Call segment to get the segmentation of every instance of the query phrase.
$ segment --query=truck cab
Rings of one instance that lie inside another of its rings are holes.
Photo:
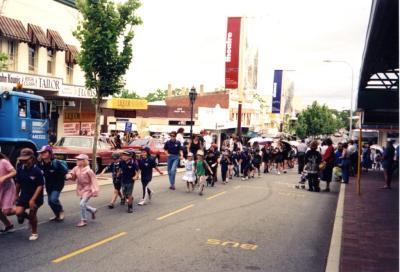
[[[40,96],[24,92],[18,91],[14,88],[11,90],[0,89],[0,152],[8,156],[14,165],[21,149],[26,147],[33,149],[35,152],[44,145],[48,144],[48,131],[47,106],[45,99]]]

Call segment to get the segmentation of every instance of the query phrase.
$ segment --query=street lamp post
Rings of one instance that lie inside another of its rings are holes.
[[[190,131],[190,136],[192,140],[193,133],[193,129],[192,131],[193,125],[193,108],[197,95],[195,87],[193,86],[190,91],[189,93],[189,97],[191,106],[191,114]]]
[[[350,104],[351,102],[350,111],[350,123],[349,138],[352,139],[352,129],[353,111],[353,90],[354,72],[353,67],[347,61],[339,60],[324,60],[324,62],[329,63],[343,63],[347,65],[350,68],[351,72],[351,95]]]

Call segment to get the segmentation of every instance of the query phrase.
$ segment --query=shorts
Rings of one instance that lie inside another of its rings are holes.
[[[29,204],[29,199],[25,199],[19,198],[16,202],[16,206],[24,207],[26,209],[30,209]],[[38,208],[43,205],[43,198],[38,197],[40,198],[38,199],[37,199],[35,203],[37,207]]]
[[[114,182],[116,181],[113,181],[113,185],[115,190],[120,191],[121,189],[121,182],[120,181]]]
[[[131,196],[133,192],[134,185],[133,183],[130,183],[126,184],[121,184],[122,190],[124,196]]]

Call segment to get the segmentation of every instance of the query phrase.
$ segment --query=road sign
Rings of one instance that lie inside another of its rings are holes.
[[[132,123],[130,122],[126,122],[125,125],[125,132],[126,132],[130,133],[132,130]]]

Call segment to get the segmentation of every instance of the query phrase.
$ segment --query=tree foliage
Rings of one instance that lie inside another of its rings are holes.
[[[0,52],[0,71],[5,70],[8,68],[8,55],[6,53]]]
[[[123,90],[122,90],[120,94],[118,96],[114,96],[116,97],[130,99],[144,99],[139,95],[134,91],[132,92],[128,91],[130,90],[125,89]]]
[[[80,51],[78,57],[78,63],[85,74],[85,84],[88,89],[92,89],[96,91],[96,116],[95,139],[93,143],[93,168],[95,168],[96,162],[97,140],[98,140],[102,98],[120,92],[124,85],[123,75],[125,74],[131,62],[133,53],[132,46],[132,41],[134,34],[132,27],[141,23],[140,17],[136,16],[135,12],[140,6],[139,0],[128,0],[124,3],[116,4],[111,0],[77,0],[77,7],[82,16],[77,28],[72,34],[80,41]]]
[[[326,135],[333,134],[338,128],[338,123],[331,110],[325,105],[321,106],[315,100],[312,105],[308,107],[299,114],[296,126],[296,135],[302,138],[309,136]]]
[[[165,90],[158,89],[154,92],[150,92],[145,98],[148,102],[161,101],[165,100],[167,96],[167,92],[169,91]]]

